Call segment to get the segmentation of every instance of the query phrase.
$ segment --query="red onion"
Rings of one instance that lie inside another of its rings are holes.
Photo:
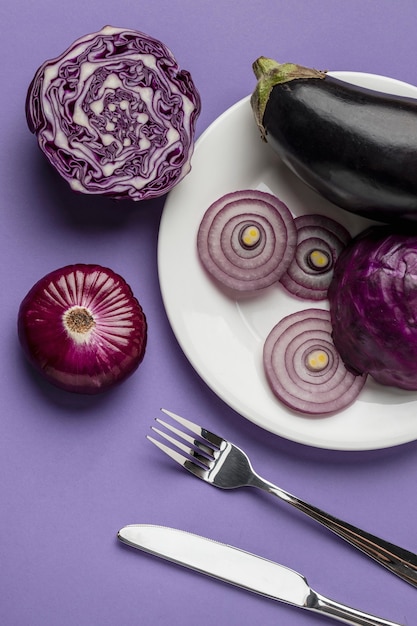
[[[273,195],[256,190],[244,190],[226,194],[213,203],[207,210],[200,224],[197,240],[197,248],[202,264],[212,277],[228,288],[240,291],[258,290],[278,281],[287,268],[293,257],[297,238],[293,217],[286,205]]]
[[[281,278],[281,283],[290,293],[303,299],[322,300],[327,297],[327,290],[333,277],[333,270],[336,260],[351,238],[350,234],[341,224],[326,216],[312,214],[314,215],[303,215],[294,219],[298,235],[297,247],[294,258],[286,272]]]
[[[95,265],[78,264],[67,266],[47,274],[32,287],[21,303],[18,315],[18,336],[23,349],[29,360],[49,382],[68,391],[89,394],[101,392],[124,380],[137,369],[144,356],[147,338],[147,323],[142,308],[124,279],[110,269]]]
[[[74,191],[91,194],[104,194],[116,199],[128,198],[135,200],[157,197],[166,193],[189,172],[194,139],[196,121],[201,109],[200,97],[188,72],[179,70],[177,62],[170,51],[162,42],[135,30],[107,26],[100,31],[80,38],[58,57],[44,62],[36,73],[27,93],[26,114],[30,130],[36,134],[40,148],[51,163]]]
[[[266,377],[273,392],[283,403],[296,411],[311,415],[326,414],[342,410],[354,401],[365,383],[366,376],[357,376],[347,371],[333,343],[331,333],[330,312],[317,309],[308,309],[286,316],[274,327],[268,336],[264,345],[263,360]]]

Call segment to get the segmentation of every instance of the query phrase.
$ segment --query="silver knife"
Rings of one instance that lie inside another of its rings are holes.
[[[352,626],[402,626],[395,622],[384,620],[336,602],[314,591],[302,575],[282,565],[234,547],[184,531],[162,526],[144,524],[126,525],[119,531],[117,536],[123,543],[149,553],[261,595],[322,614]]]

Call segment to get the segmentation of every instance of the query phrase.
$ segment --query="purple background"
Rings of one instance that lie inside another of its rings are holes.
[[[417,5],[414,0],[239,0],[193,0],[111,1],[3,0],[1,7],[0,203],[2,220],[0,235],[2,305],[0,379],[0,624],[7,626],[122,626],[163,624],[238,625],[283,623],[287,626],[328,623],[328,619],[274,603],[119,545],[115,532],[125,524],[143,522],[174,526],[224,541],[288,565],[305,574],[313,588],[335,599],[404,624],[414,623],[417,591],[294,510],[264,494],[247,490],[226,492],[210,488],[176,467],[144,438],[163,405],[235,441],[248,451],[258,472],[306,500],[409,549],[417,551],[416,513],[417,443],[380,451],[353,453],[320,450],[290,442],[262,430],[233,412],[200,380],[184,356],[167,321],[159,289],[156,262],[158,228],[164,200],[138,205],[77,196],[51,174],[26,126],[24,111],[25,92],[36,69],[44,60],[60,54],[75,38],[108,24],[138,29],[166,42],[182,67],[192,72],[204,105],[198,124],[198,136],[220,113],[254,89],[251,64],[260,54],[329,70],[351,70],[383,74],[417,84],[416,43]],[[16,338],[16,315],[21,300],[35,281],[53,269],[74,262],[94,262],[110,267],[124,276],[143,305],[149,321],[149,342],[146,357],[139,371],[115,391],[94,399],[62,393],[41,381],[25,363]]]

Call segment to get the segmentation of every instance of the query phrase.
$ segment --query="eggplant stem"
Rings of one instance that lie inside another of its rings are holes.
[[[270,94],[273,88],[277,85],[297,79],[324,79],[326,75],[326,71],[318,70],[291,63],[285,63],[281,64],[274,60],[261,55],[252,65],[255,76],[258,81],[255,89],[251,97],[251,104],[254,115],[263,140],[265,140],[266,134],[263,124],[263,118]]]

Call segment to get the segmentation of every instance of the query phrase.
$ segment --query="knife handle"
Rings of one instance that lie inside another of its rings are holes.
[[[357,610],[342,604],[336,602],[316,592],[312,591],[308,599],[306,608],[310,609],[316,612],[323,613],[346,624],[353,626],[402,626],[395,622],[385,620]]]
[[[410,584],[417,587],[417,555],[409,551],[358,528],[331,515],[314,506],[309,504],[257,476],[252,485],[262,489],[276,496],[290,504],[330,530]]]

